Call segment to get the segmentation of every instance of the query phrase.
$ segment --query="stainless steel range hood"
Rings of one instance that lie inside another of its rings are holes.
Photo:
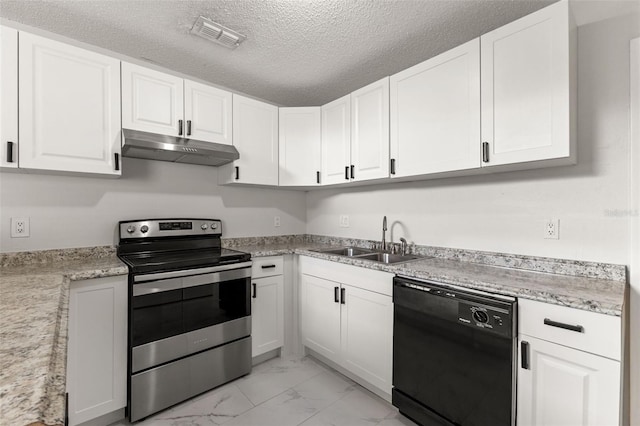
[[[127,157],[140,158],[154,160],[213,166],[219,166],[239,159],[239,153],[234,146],[158,134],[128,129],[123,129],[123,139],[122,156]]]

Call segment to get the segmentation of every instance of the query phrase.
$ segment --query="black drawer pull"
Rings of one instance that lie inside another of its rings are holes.
[[[391,169],[390,172],[393,176],[394,175],[396,174],[396,161],[395,159],[391,159],[390,168]]]
[[[191,120],[187,120],[187,129],[186,133],[188,137],[189,136],[191,135],[191,122],[192,124]]]
[[[9,141],[8,143],[7,141],[7,160],[5,160],[9,163],[13,163],[15,162],[14,157],[14,142]]]
[[[320,184],[320,171],[318,171],[317,170],[316,175],[317,184]]]
[[[253,291],[252,298],[256,298],[257,296],[257,285],[256,283],[252,283]]]
[[[345,166],[345,180],[349,180],[349,166]]]
[[[275,268],[276,266],[275,264],[272,264],[268,265],[262,265],[261,268],[264,269],[268,269]]]
[[[239,166],[235,166],[235,180],[239,180]]]
[[[345,293],[345,288],[341,288],[341,299],[340,303],[343,304],[345,304],[345,298],[346,300]]]
[[[584,327],[580,325],[573,325],[554,321],[547,318],[544,319],[544,324],[547,325],[560,328],[582,333],[584,332]]]
[[[530,369],[529,350],[529,343],[525,341],[521,341],[521,367],[524,369]]]
[[[486,163],[490,162],[489,161],[489,143],[487,142],[483,142],[482,145],[482,161]]]
[[[334,301],[335,303],[339,303],[339,287],[335,286],[337,287],[334,287]]]
[[[351,170],[351,179],[355,179],[354,172],[355,166],[353,165],[350,166]]]
[[[178,121],[178,135],[181,136],[182,136],[183,132],[183,120],[181,119],[179,120]]]
[[[118,153],[114,153],[114,160],[115,170],[118,171],[120,170],[120,154]]]

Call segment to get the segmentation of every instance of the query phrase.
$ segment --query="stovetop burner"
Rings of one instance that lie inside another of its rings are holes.
[[[201,268],[245,261],[251,259],[249,254],[224,248],[222,249],[174,251],[168,252],[147,252],[126,254],[121,254],[120,257],[130,268],[133,273],[172,271],[172,270]]]

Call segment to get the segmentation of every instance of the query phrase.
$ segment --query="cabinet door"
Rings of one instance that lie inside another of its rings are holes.
[[[283,275],[264,278],[254,279],[252,283],[252,355],[253,357],[283,346],[284,338],[284,325],[283,321],[284,311],[283,306],[284,296],[283,292],[284,286]]]
[[[18,153],[18,32],[14,29],[2,26],[0,26],[0,144],[0,168],[18,168],[18,161],[17,157]]]
[[[351,163],[351,116],[350,95],[347,95],[321,107],[322,113],[322,124],[321,141],[322,151],[322,169],[321,184],[332,184],[348,182],[350,180],[345,168],[349,167]]]
[[[575,36],[575,29],[570,22],[569,2],[559,2],[481,36],[481,65],[482,141],[488,143],[488,162],[482,163],[489,166],[551,159],[564,158],[570,163],[575,155],[571,142],[575,135],[572,129],[572,106],[575,102]]]
[[[185,117],[186,123],[185,136],[193,139],[230,145],[232,144],[232,93],[185,79],[184,84]]]
[[[19,101],[20,167],[33,169],[120,175],[119,158],[121,147],[120,94],[120,62],[110,57],[26,33],[21,32],[19,36]]]
[[[340,284],[313,276],[301,274],[301,332],[303,345],[336,362],[340,362],[340,334],[341,330],[340,323],[340,304],[335,295],[339,296]]]
[[[184,109],[184,83],[182,78],[128,63],[122,62],[122,127],[137,130],[173,136],[185,136]]]
[[[522,342],[528,342],[529,368],[525,370],[521,363],[518,372],[518,425],[570,425],[575,426],[618,425],[620,404],[620,363],[616,361],[524,335],[520,335],[520,351],[523,351]]]
[[[390,80],[391,142],[391,160],[395,164],[391,171],[391,177],[401,177],[468,169],[480,167],[480,50],[478,38],[438,56],[392,76]]]
[[[67,391],[69,395],[69,425],[75,425],[117,410],[126,406],[127,340],[127,301],[128,285],[126,276],[111,277],[72,282],[70,287],[69,310],[67,373]]]
[[[219,183],[235,183],[278,186],[278,107],[262,102],[233,94],[233,145],[239,150],[240,158],[232,163],[219,167]]]
[[[393,310],[392,297],[343,284],[343,300],[341,316],[341,335],[342,363],[344,367],[381,389],[390,394],[392,386],[392,356],[393,344],[392,340],[393,330]]]
[[[307,186],[320,184],[319,179],[321,155],[321,116],[320,107],[303,107],[299,108],[279,108],[279,186]]]
[[[389,78],[387,77],[356,91],[351,94],[351,162],[353,168],[350,178],[357,181],[389,177]]]

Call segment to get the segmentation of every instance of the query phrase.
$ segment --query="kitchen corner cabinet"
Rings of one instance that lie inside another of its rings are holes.
[[[252,272],[252,295],[251,304],[252,326],[252,358],[275,349],[281,348],[284,344],[284,295],[283,256],[278,256],[253,259]]]
[[[387,394],[391,394],[392,361],[393,308],[392,299],[392,274],[301,256],[300,260],[301,286],[301,332],[303,345],[313,350],[363,379],[366,385],[370,384]]]
[[[210,142],[232,145],[232,93],[161,72],[125,62],[122,66],[123,127],[131,129],[173,136],[180,136]]]
[[[240,158],[234,162],[218,167],[218,183],[223,184],[245,184],[278,186],[278,107],[242,96],[233,94],[233,144],[239,152]]]
[[[0,149],[0,168],[18,168],[18,161],[17,157],[18,153],[18,32],[14,29],[0,25],[0,140],[1,144]]]
[[[480,43],[478,38],[392,76],[390,80],[390,125],[391,177],[394,178],[479,168],[480,162]]]
[[[66,390],[68,394],[68,407],[69,425],[73,426],[126,407],[127,341],[127,300],[128,294],[127,275],[110,277],[71,282],[70,287]]]
[[[519,364],[517,386],[518,426],[549,425],[573,425],[590,426],[619,424],[621,377],[621,318],[571,308],[519,299]]]
[[[334,184],[349,182],[349,167],[351,163],[351,110],[350,95],[347,95],[321,107],[321,161],[322,165],[321,184]]]
[[[556,165],[576,163],[575,141],[576,87],[576,31],[567,0],[554,4],[481,36],[481,90],[483,166],[490,166],[550,160],[556,160]]]
[[[120,175],[121,130],[120,85],[120,61],[103,55],[20,31],[18,68],[19,76],[19,167],[26,169]]]
[[[279,108],[279,186],[309,186],[321,184],[321,112],[320,107],[299,107],[294,108]]]
[[[349,177],[353,181],[362,181],[389,177],[389,77],[380,80],[351,93],[350,97],[351,109],[351,160]]]

